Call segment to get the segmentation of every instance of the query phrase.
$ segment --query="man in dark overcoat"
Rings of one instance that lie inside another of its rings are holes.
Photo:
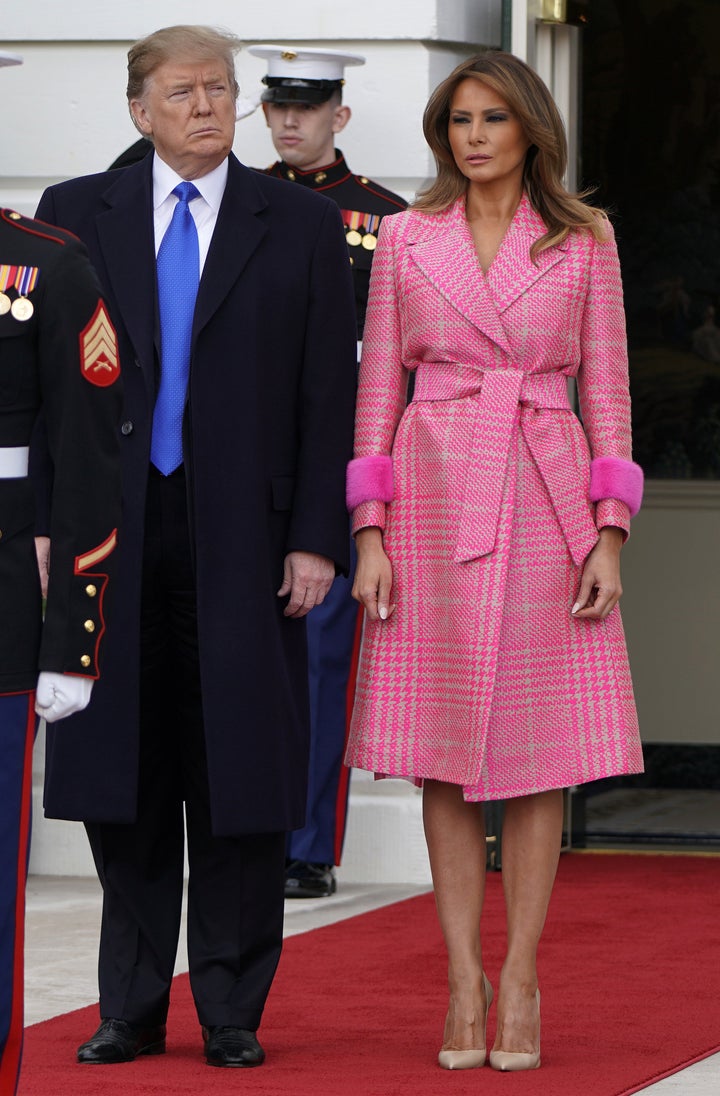
[[[126,366],[126,398],[121,431],[125,506],[120,565],[117,631],[108,639],[107,670],[90,713],[73,718],[48,747],[45,806],[49,816],[84,820],[104,893],[99,969],[101,1026],[77,1052],[81,1063],[110,1063],[165,1050],[165,1024],[178,936],[182,895],[185,812],[189,866],[188,943],[192,989],[210,1065],[257,1066],[265,1057],[256,1034],[282,945],[285,832],[302,825],[305,809],[309,731],[305,617],[349,564],[343,475],[351,452],[355,375],[355,323],[352,286],[341,220],[334,202],[247,170],[231,153],[235,118],[234,37],[207,28],[174,26],[148,36],[129,50],[128,102],[138,130],[153,140],[155,152],[133,166],[52,186],[41,198],[39,216],[75,231],[86,244],[102,282]],[[196,303],[175,308],[195,277]]]

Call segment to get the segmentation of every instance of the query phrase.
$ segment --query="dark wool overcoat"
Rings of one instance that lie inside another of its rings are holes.
[[[194,320],[185,445],[189,513],[196,566],[201,683],[214,833],[222,835],[283,830],[301,826],[304,817],[309,730],[304,622],[284,619],[278,592],[286,552],[302,549],[332,558],[340,572],[348,568],[347,516],[344,504],[344,469],[351,450],[355,379],[355,337],[353,293],[344,235],[337,207],[328,199],[246,169],[231,154],[226,188],[199,287]],[[84,241],[98,273],[117,332],[126,384],[121,439],[124,481],[124,505],[114,626],[108,640],[102,677],[89,710],[48,731],[45,807],[48,816],[99,822],[133,822],[136,810],[138,763],[139,622],[144,514],[152,419],[158,372],[158,337],[153,219],[152,156],[131,167],[62,183],[45,191],[38,210],[40,218],[71,229]]]

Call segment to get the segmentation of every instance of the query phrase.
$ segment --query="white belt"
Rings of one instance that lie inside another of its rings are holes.
[[[28,473],[28,467],[29,447],[25,446],[19,447],[0,447],[0,478],[15,478],[26,477]]]

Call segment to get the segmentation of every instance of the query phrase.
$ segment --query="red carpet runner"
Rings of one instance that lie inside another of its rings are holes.
[[[288,939],[260,1034],[269,1058],[263,1068],[243,1071],[207,1067],[200,1055],[200,1038],[186,975],[175,979],[166,1055],[111,1067],[76,1066],[73,1051],[97,1026],[97,1009],[86,1008],[27,1029],[20,1096],[154,1096],[160,1094],[283,1096],[461,1096],[517,1096],[625,1096],[682,1067],[720,1049],[720,857],[571,854],[563,857],[540,958],[543,1016],[542,1069],[529,1074],[498,1074],[491,1070],[446,1073],[435,1065],[446,1005],[443,952],[430,894]],[[490,874],[484,920],[486,970],[496,983],[504,938],[500,875]],[[488,1034],[491,1045],[495,1019],[492,1011]]]

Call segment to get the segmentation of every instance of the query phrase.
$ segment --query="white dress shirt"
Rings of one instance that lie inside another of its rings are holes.
[[[228,162],[226,158],[217,168],[192,182],[199,192],[200,197],[192,199],[189,206],[198,233],[200,276],[202,273],[216,222],[226,183],[228,171]],[[178,199],[172,192],[183,179],[158,156],[155,151],[153,161],[153,191],[155,252],[157,256],[163,236],[169,225]]]

